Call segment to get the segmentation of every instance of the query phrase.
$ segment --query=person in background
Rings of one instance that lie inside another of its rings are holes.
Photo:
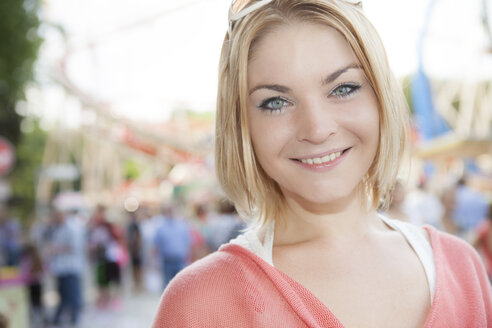
[[[142,233],[138,219],[139,212],[129,212],[130,221],[127,227],[127,235],[126,239],[127,243],[127,247],[129,254],[132,267],[132,272],[135,292],[141,292],[143,287],[142,284],[142,266],[143,244],[143,238]]]
[[[489,203],[487,219],[482,222],[477,228],[475,233],[476,235],[475,241],[472,243],[482,257],[491,283],[492,285],[492,202]]]
[[[124,248],[121,234],[117,227],[106,218],[106,210],[104,206],[99,205],[94,213],[89,234],[89,250],[95,263],[96,282],[98,287],[97,307],[104,309],[108,307],[116,308],[120,308],[119,292],[121,281],[121,267],[124,261],[126,249]]]
[[[80,279],[81,286],[80,299],[81,297],[80,303],[83,308],[84,304],[84,280],[83,278],[88,269],[88,256],[87,251],[88,247],[87,242],[88,234],[87,225],[87,221],[83,214],[80,210],[74,209],[70,209],[66,211],[66,221],[69,226],[74,232],[74,242],[76,246],[77,257],[79,258],[82,264],[81,281]]]
[[[442,224],[442,228],[447,232],[454,235],[458,235],[460,230],[453,218],[453,213],[456,206],[456,186],[453,184],[443,189],[440,196],[440,200],[443,207],[443,213],[441,219]]]
[[[161,262],[155,247],[155,238],[156,232],[164,220],[164,215],[158,210],[154,209],[155,213],[151,211],[151,209],[147,207],[143,207],[139,209],[142,215],[140,224],[142,239],[143,255],[143,280],[146,290],[155,293],[160,293],[162,289],[162,284]]]
[[[22,250],[20,265],[23,278],[26,282],[28,287],[31,323],[31,327],[42,327],[45,323],[45,311],[42,300],[43,290],[42,282],[44,271],[42,260],[37,247],[30,243],[27,243]]]
[[[427,224],[431,225],[438,229],[442,229],[442,219],[444,212],[444,208],[439,198],[432,192],[428,188],[428,180],[422,179],[418,185],[417,188],[406,193],[405,201],[403,205],[404,211],[408,216],[409,222],[417,226],[421,226]]]
[[[214,251],[218,250],[220,246],[237,237],[246,226],[245,222],[241,220],[235,209],[233,203],[226,199],[223,199],[218,202],[218,212],[216,215],[212,216],[208,223],[209,236],[207,242],[210,250]]]
[[[21,227],[17,219],[11,217],[8,208],[0,205],[0,252],[2,252],[2,256],[0,256],[0,259],[3,259],[3,263],[0,263],[0,266],[16,266],[19,264],[19,260],[21,251]]]
[[[0,313],[0,328],[9,328],[8,319],[4,314]]]
[[[154,242],[155,248],[160,259],[162,272],[163,286],[165,288],[178,272],[179,272],[187,265],[190,258],[192,244],[190,227],[186,221],[182,218],[177,216],[173,208],[169,208],[164,212],[165,214],[164,219],[156,232]]]
[[[474,231],[480,223],[484,221],[487,216],[488,206],[488,202],[484,194],[476,190],[468,185],[468,177],[465,176],[458,180],[455,197],[455,205],[452,214],[452,218],[458,229],[458,235],[466,239],[469,233]]]
[[[67,222],[64,213],[54,208],[51,215],[52,225],[46,245],[46,253],[49,259],[49,266],[51,273],[55,276],[57,283],[57,288],[60,300],[55,312],[52,322],[56,327],[61,324],[62,315],[67,311],[70,316],[70,323],[75,326],[79,320],[79,316],[82,305],[82,300],[81,279],[84,267],[84,259],[80,257],[80,253],[77,237],[78,232]]]
[[[193,206],[194,214],[191,220],[190,228],[191,238],[191,247],[190,262],[193,262],[202,258],[209,254],[211,250],[208,243],[211,237],[210,232],[211,234],[209,223],[209,215],[206,204],[198,203]]]

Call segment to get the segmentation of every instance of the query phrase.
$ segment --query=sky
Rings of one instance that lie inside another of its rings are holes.
[[[47,23],[42,30],[45,40],[39,62],[41,81],[47,82],[49,73],[64,57],[68,76],[79,88],[97,99],[109,103],[114,115],[125,117],[136,121],[152,122],[166,120],[174,109],[189,109],[200,112],[213,111],[215,106],[218,60],[223,37],[227,29],[227,13],[230,0],[44,0],[42,16]],[[430,18],[424,53],[424,67],[428,75],[439,78],[479,79],[492,77],[492,55],[484,53],[486,38],[480,23],[481,0],[436,0]],[[425,19],[430,0],[364,0],[363,4],[366,15],[374,24],[385,44],[390,63],[397,76],[402,77],[413,73],[418,65],[417,44]],[[61,88],[50,83],[41,83],[41,89],[32,90],[29,94],[36,110],[44,115],[58,117],[62,112],[69,123],[76,126],[81,119],[80,103],[66,96]],[[65,33],[64,37],[55,26],[62,26]]]

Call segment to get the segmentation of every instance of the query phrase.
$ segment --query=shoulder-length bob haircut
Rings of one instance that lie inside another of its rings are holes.
[[[248,124],[248,98],[247,77],[248,61],[254,51],[256,45],[263,36],[279,26],[293,22],[303,22],[331,27],[344,36],[361,65],[378,101],[379,109],[379,143],[375,159],[361,183],[360,189],[366,196],[368,207],[376,208],[387,200],[390,190],[396,179],[405,150],[407,141],[408,112],[405,98],[399,84],[391,72],[383,45],[376,30],[363,14],[360,4],[356,4],[343,0],[274,0],[233,23],[233,29],[227,33],[223,43],[219,67],[219,74],[216,121],[215,160],[218,179],[225,193],[234,203],[239,212],[247,218],[253,219],[255,224],[263,225],[274,219],[279,219],[285,200],[277,183],[266,174],[256,159],[250,136],[250,130]]]

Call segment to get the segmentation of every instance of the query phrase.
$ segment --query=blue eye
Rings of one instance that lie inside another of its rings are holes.
[[[274,97],[264,100],[259,106],[259,108],[263,110],[276,111],[280,111],[290,104],[291,103],[287,100],[281,97]]]
[[[338,86],[331,92],[331,96],[332,95],[339,98],[344,98],[349,96],[358,90],[361,86],[357,84],[350,84],[346,83]]]

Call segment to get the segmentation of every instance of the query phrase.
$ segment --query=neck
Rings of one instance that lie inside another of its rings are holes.
[[[339,202],[336,206],[312,209],[313,207],[303,206],[296,200],[287,198],[286,205],[282,216],[275,226],[275,245],[281,245],[318,241],[343,242],[362,238],[370,233],[384,228],[384,224],[378,217],[377,213],[372,209],[367,209],[358,196],[351,199]],[[341,202],[345,206],[340,206]]]

